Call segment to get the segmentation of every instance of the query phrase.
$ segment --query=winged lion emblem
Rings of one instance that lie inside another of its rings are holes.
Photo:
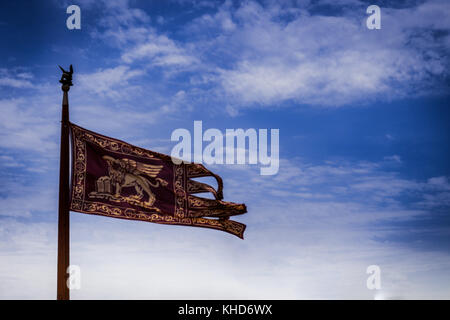
[[[111,200],[120,201],[125,201],[130,203],[137,204],[147,207],[152,207],[156,198],[150,187],[156,188],[168,185],[167,181],[157,177],[163,167],[162,165],[145,164],[128,158],[118,159],[106,155],[102,157],[107,162],[108,168],[108,176],[101,177],[97,180],[96,191],[91,193],[90,196],[107,198]],[[122,195],[123,188],[134,187],[136,194],[129,196]],[[146,194],[148,199],[144,201]]]

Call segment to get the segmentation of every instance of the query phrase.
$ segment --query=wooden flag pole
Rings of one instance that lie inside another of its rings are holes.
[[[60,67],[63,72],[60,82],[62,86],[61,88],[63,92],[62,108],[61,131],[60,162],[59,198],[58,225],[58,251],[57,274],[57,300],[70,300],[69,289],[67,283],[68,278],[69,256],[69,223],[70,219],[69,212],[69,197],[70,193],[69,184],[69,115],[68,92],[72,83],[72,76],[73,70],[71,65],[69,73]]]

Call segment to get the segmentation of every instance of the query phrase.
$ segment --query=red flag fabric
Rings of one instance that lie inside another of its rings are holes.
[[[125,219],[146,221],[163,224],[169,224],[210,228],[228,232],[242,239],[246,225],[229,219],[230,216],[243,214],[247,212],[245,204],[239,204],[222,201],[222,179],[207,169],[201,164],[189,163],[174,164],[171,157],[166,155],[134,146],[125,142],[90,131],[71,123],[72,145],[72,184],[70,210],[85,213]],[[218,186],[217,190],[211,186],[191,178],[211,176],[217,179]],[[211,192],[215,199],[209,199],[193,195],[205,192]]]

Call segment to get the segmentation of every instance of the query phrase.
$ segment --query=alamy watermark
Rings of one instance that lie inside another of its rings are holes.
[[[77,265],[71,265],[67,268],[68,278],[66,284],[69,289],[72,290],[77,290],[81,289],[81,268]]]
[[[368,29],[372,30],[377,29],[377,30],[381,29],[381,10],[379,6],[375,5],[371,5],[366,9],[366,13],[371,15],[367,18],[366,23],[366,25]]]
[[[371,275],[367,278],[366,285],[369,290],[375,290],[373,289],[380,290],[381,288],[381,270],[379,266],[377,265],[371,265],[367,267],[366,272],[366,273]]]
[[[81,10],[79,6],[77,5],[71,5],[67,7],[66,12],[66,13],[71,15],[66,19],[66,25],[69,30],[72,30],[77,29],[77,30],[81,29]]]
[[[81,8],[77,5],[69,5],[66,10],[66,13],[71,15],[66,19],[66,25],[69,30],[77,29],[77,30],[81,29]],[[381,10],[379,6],[375,5],[371,5],[366,8],[366,13],[371,15],[366,19],[366,24],[367,28],[371,30],[376,29],[381,29]]]
[[[259,129],[250,128],[245,130],[243,129],[226,129],[224,134],[219,129],[209,128],[203,132],[203,126],[202,121],[194,121],[193,138],[189,130],[182,128],[177,129],[172,132],[171,141],[175,141],[179,142],[172,148],[171,154],[172,160],[175,164],[195,162],[209,165],[214,164],[241,164],[260,165],[260,175],[274,175],[278,173],[279,167],[279,129]],[[270,156],[269,153],[269,142],[270,144]],[[204,146],[204,142],[208,143]]]

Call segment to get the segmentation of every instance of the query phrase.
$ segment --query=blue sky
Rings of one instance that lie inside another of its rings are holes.
[[[261,176],[257,165],[214,165],[209,167],[224,178],[226,200],[247,203],[248,213],[237,219],[248,225],[244,241],[218,231],[117,220],[71,213],[71,263],[81,266],[82,288],[71,293],[74,299],[109,298],[191,299],[230,298],[305,299],[450,298],[450,239],[449,94],[450,4],[446,1],[242,1],[49,1],[2,1],[0,13],[0,32],[4,44],[0,56],[0,298],[56,298],[56,246],[59,131],[61,96],[58,65],[75,67],[74,84],[70,91],[70,119],[82,127],[166,154],[176,143],[169,141],[172,131],[181,127],[192,131],[194,120],[203,120],[203,128],[280,129],[280,170],[275,176]],[[381,30],[366,29],[366,9],[371,3],[381,6]],[[81,7],[81,30],[66,29],[66,8],[73,3]],[[381,268],[381,290],[366,289],[366,267],[376,264]]]

